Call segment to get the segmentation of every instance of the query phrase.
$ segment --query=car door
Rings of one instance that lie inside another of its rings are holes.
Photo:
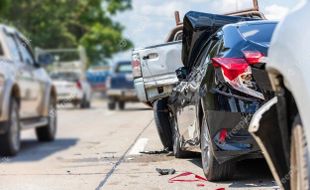
[[[18,78],[18,83],[20,84],[21,94],[21,101],[20,114],[22,118],[34,118],[39,116],[40,107],[40,103],[42,100],[42,87],[40,83],[40,78],[37,77],[37,72],[38,68],[35,64],[35,60],[28,42],[18,35],[15,36],[17,43],[17,45],[21,55],[22,61],[20,68],[20,74]]]
[[[181,88],[185,89],[181,91],[182,105],[178,108],[177,113],[177,120],[180,134],[183,140],[183,148],[187,149],[194,146],[198,148],[200,136],[199,120],[198,111],[200,101],[200,97],[201,85],[206,73],[207,65],[210,59],[209,53],[211,49],[213,49],[215,43],[216,42],[212,41],[206,44],[201,54],[199,55],[195,65],[193,67],[192,71],[187,79],[180,84],[185,86]]]

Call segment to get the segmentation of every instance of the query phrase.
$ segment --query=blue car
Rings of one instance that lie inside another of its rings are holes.
[[[128,102],[137,102],[138,100],[134,85],[133,79],[131,62],[129,61],[120,61],[122,62],[117,62],[115,66],[107,80],[107,89],[108,105],[108,109],[113,110],[115,109],[117,104],[118,104],[119,109],[123,110],[125,107],[125,103]]]

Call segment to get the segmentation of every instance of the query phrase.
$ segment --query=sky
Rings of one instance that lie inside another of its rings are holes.
[[[185,13],[189,11],[196,11],[214,13],[221,13],[230,12],[246,8],[251,8],[252,0],[132,0],[133,9],[119,14],[115,19],[117,21],[121,23],[125,28],[124,34],[126,38],[129,38],[134,44],[135,49],[163,43],[165,40],[170,30],[175,26],[174,11],[179,10],[182,19]],[[268,19],[279,20],[284,16],[297,4],[302,0],[259,0],[260,9]],[[124,60],[131,60],[131,51],[117,54],[113,57],[113,61]]]

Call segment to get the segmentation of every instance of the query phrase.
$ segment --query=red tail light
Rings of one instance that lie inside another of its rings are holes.
[[[82,85],[80,81],[77,81],[76,84],[79,89],[82,89]]]
[[[259,63],[261,58],[265,56],[261,53],[257,51],[244,51],[244,57],[246,58],[212,58],[212,63],[214,67],[221,68],[222,73],[226,82],[234,89],[244,93],[264,100],[265,99],[263,94],[257,91],[257,87],[255,81],[253,81],[252,75],[252,71],[250,65]]]
[[[262,52],[256,51],[243,51],[244,56],[248,64],[256,64],[260,62],[260,59],[264,57],[264,54],[260,53]]]
[[[220,132],[219,137],[219,141],[220,143],[224,143],[225,142],[228,135],[227,129],[222,129]]]
[[[141,64],[139,55],[135,54],[132,56],[132,60],[133,76],[135,78],[137,78],[142,76],[141,68]]]
[[[245,73],[249,66],[245,60],[241,58],[214,58],[213,57],[212,62],[215,67],[221,67],[223,71],[224,76],[228,78],[229,80],[233,80],[243,73]]]

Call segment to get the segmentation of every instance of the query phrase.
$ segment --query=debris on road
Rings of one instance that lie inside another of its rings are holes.
[[[168,180],[170,181],[167,182],[171,183],[178,182],[205,182],[209,181],[205,178],[191,172],[185,172],[183,173],[182,173]],[[190,177],[191,178],[186,178],[186,177]]]
[[[164,169],[156,168],[156,171],[161,175],[171,175],[175,174],[176,170],[174,169]]]
[[[144,154],[148,154],[152,155],[157,154],[167,154],[170,152],[166,149],[162,149],[164,150],[156,151],[142,151],[139,153]]]

